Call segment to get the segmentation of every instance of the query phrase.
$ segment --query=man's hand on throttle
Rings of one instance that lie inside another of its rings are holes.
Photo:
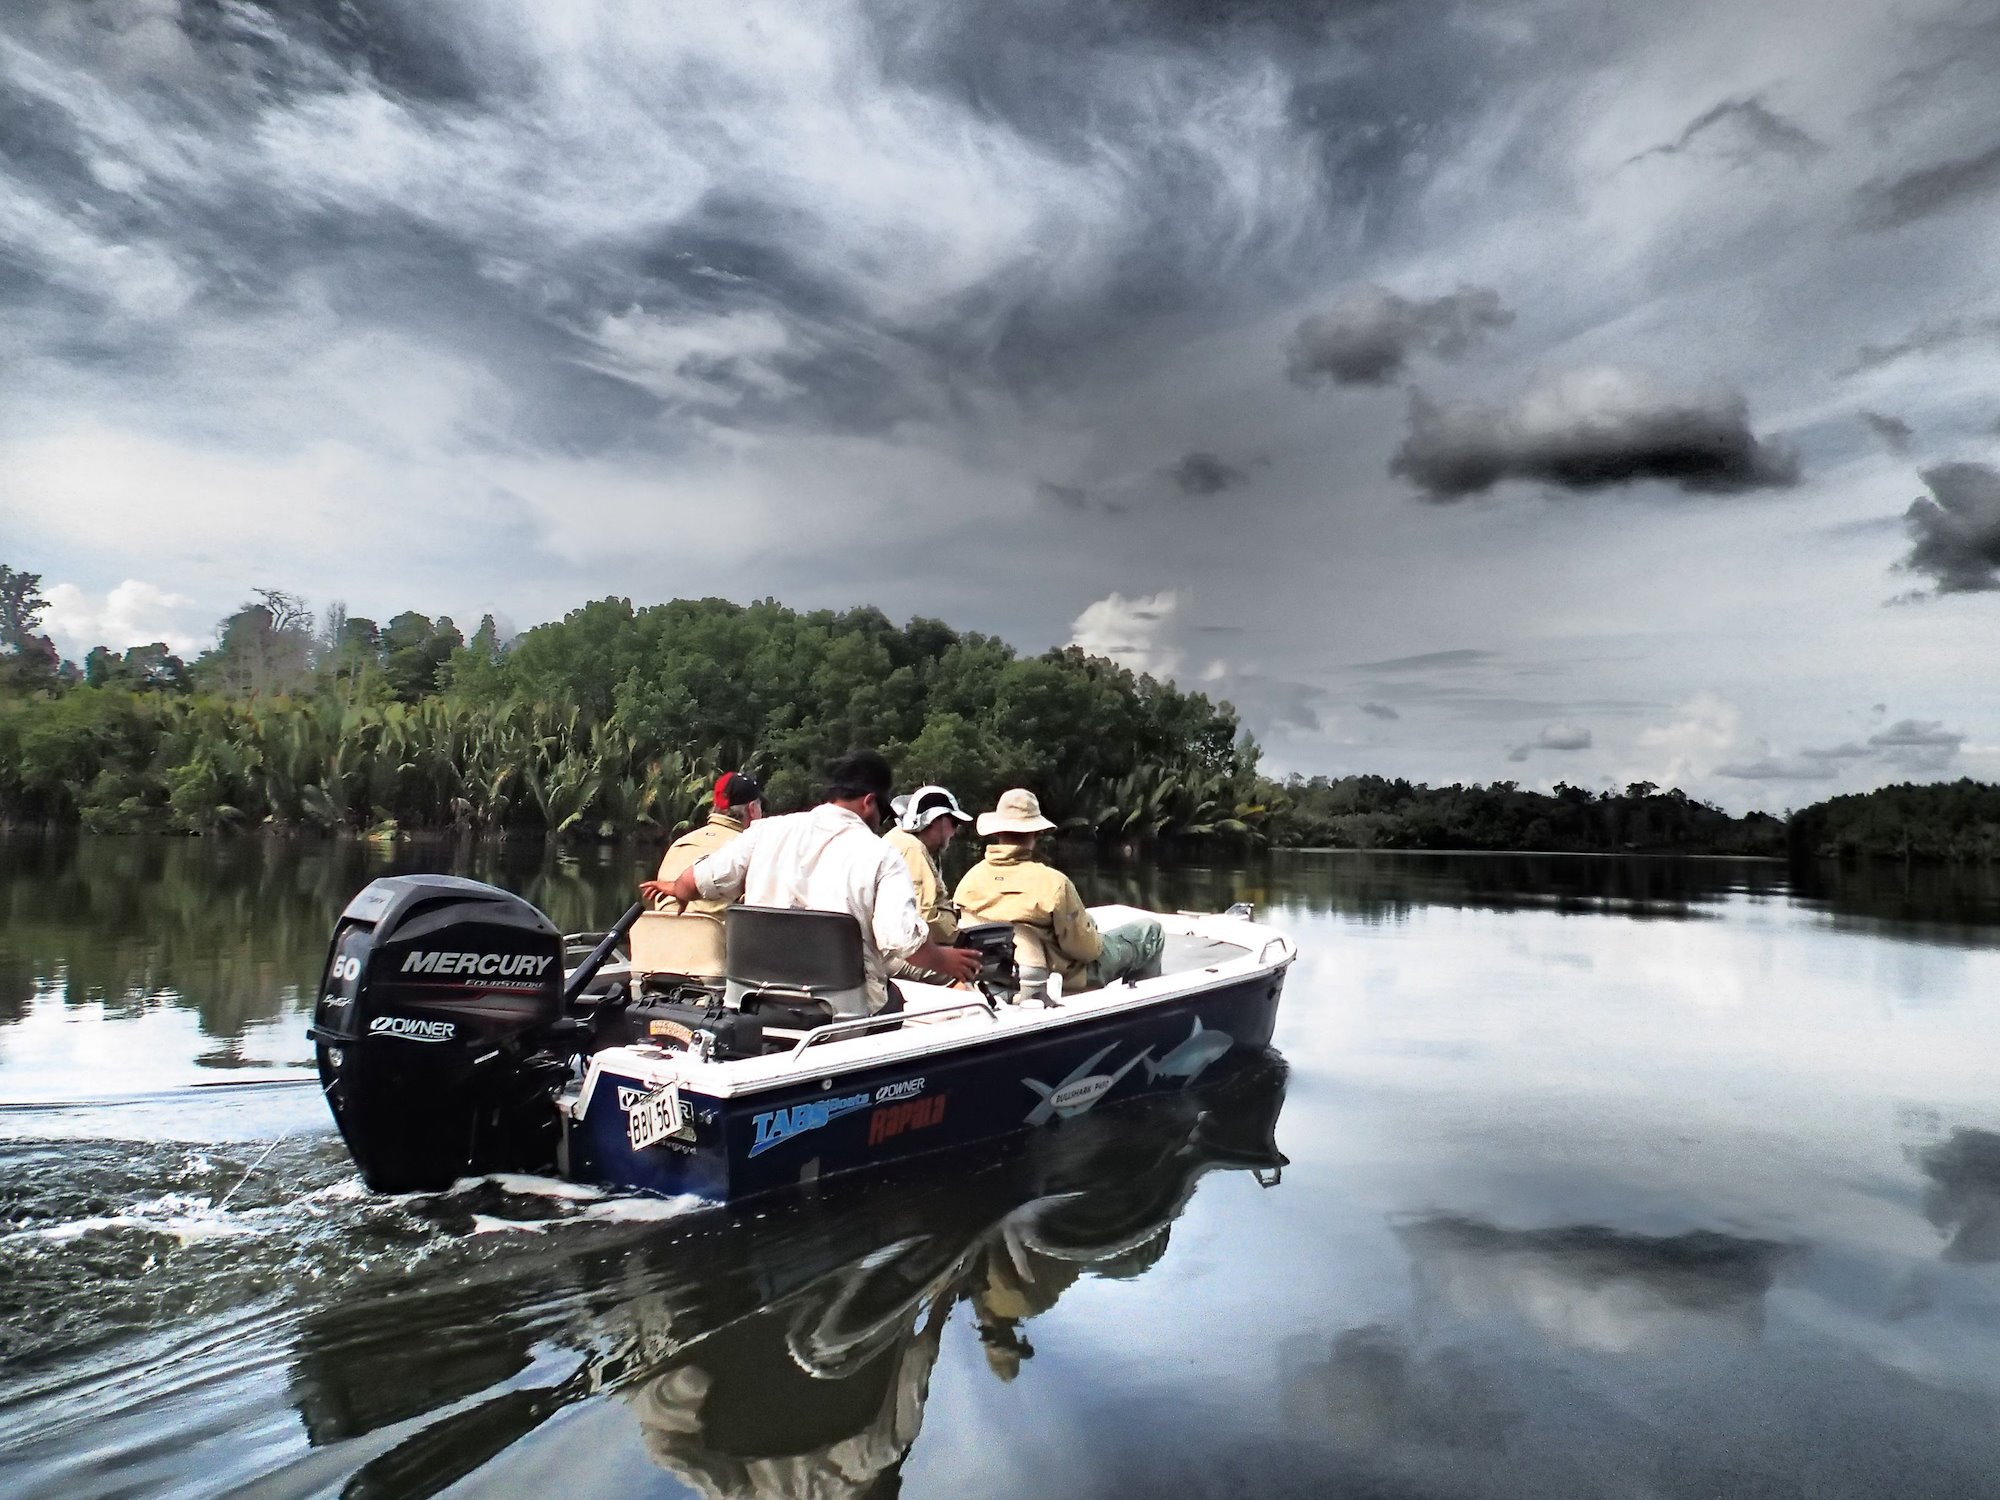
[[[976,978],[982,967],[981,955],[974,949],[955,947],[940,947],[934,960],[924,965],[934,971],[945,974],[955,981],[968,983]]]

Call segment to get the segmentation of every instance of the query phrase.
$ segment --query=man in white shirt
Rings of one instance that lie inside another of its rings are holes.
[[[878,831],[892,822],[890,767],[879,753],[862,749],[842,758],[831,770],[827,800],[808,812],[763,818],[727,844],[681,873],[670,886],[670,897],[683,906],[694,899],[741,901],[751,905],[849,913],[860,926],[870,1010],[880,1014],[890,1002],[886,960],[893,957],[952,979],[968,981],[977,975],[981,961],[976,951],[935,944],[919,909],[908,867]]]

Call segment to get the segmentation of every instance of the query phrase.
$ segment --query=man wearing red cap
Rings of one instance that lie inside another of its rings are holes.
[[[655,880],[642,883],[640,893],[657,908],[665,909],[669,891],[676,878],[700,859],[730,843],[763,815],[760,786],[749,776],[739,771],[725,771],[718,779],[713,790],[712,805],[706,823],[689,831],[671,844],[664,855]],[[687,904],[687,912],[720,917],[730,903],[724,900],[697,899]]]

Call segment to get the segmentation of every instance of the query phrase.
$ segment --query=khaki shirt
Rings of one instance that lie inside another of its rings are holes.
[[[656,879],[663,884],[670,884],[685,870],[702,858],[726,845],[745,831],[746,824],[732,813],[714,809],[705,825],[695,828],[674,841],[665,852]],[[688,903],[685,912],[720,917],[731,903],[725,900],[696,898]]]
[[[956,939],[959,925],[957,913],[946,899],[941,872],[935,859],[917,836],[900,828],[885,835],[885,842],[900,855],[909,870],[916,892],[919,909],[926,923],[932,941],[940,946],[950,946]]]
[[[1102,953],[1102,939],[1076,888],[1066,875],[1033,859],[1025,847],[996,842],[986,848],[984,860],[965,875],[954,894],[963,919],[982,921],[1007,921],[1036,934],[1047,954],[1049,969],[1062,975],[1065,993],[1083,979],[1086,969]]]

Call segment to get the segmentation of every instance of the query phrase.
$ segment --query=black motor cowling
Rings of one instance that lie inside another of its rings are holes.
[[[370,1189],[393,1192],[443,1189],[464,1175],[498,1171],[544,1172],[553,1168],[561,1131],[554,1096],[569,1076],[574,1045],[563,1038],[563,937],[544,914],[510,892],[474,881],[436,874],[376,879],[350,902],[336,926],[312,1029],[321,1081],[339,1128]]]

